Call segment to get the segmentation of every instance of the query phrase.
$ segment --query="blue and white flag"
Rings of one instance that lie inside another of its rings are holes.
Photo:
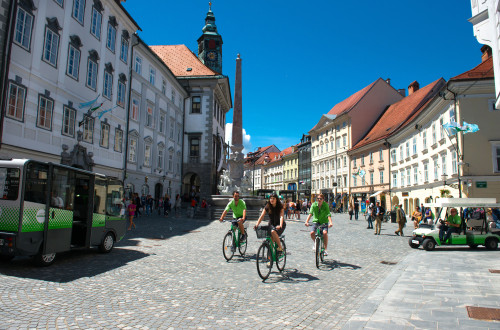
[[[82,109],[87,107],[91,107],[98,99],[100,97],[100,93],[95,99],[87,102],[81,103],[80,102],[79,108]]]

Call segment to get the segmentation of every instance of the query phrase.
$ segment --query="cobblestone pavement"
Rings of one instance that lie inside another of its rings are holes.
[[[222,239],[230,224],[171,217],[140,218],[137,222],[137,229],[129,232],[110,254],[99,254],[95,250],[75,251],[59,255],[55,264],[47,268],[35,268],[27,258],[17,258],[9,263],[0,264],[0,328],[231,328],[342,328],[369,296],[408,254],[415,253],[407,244],[408,237],[403,238],[394,235],[396,224],[384,223],[381,236],[374,235],[374,231],[366,229],[366,220],[349,221],[347,215],[334,215],[334,226],[330,233],[329,255],[321,269],[316,269],[311,239],[302,221],[289,221],[285,232],[288,251],[286,269],[282,275],[275,270],[267,281],[261,282],[256,270],[255,255],[260,242],[251,229],[246,258],[236,256],[228,263],[222,256]],[[250,220],[250,228],[256,222]]]

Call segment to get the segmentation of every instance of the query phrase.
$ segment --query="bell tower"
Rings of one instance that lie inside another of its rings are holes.
[[[215,24],[215,17],[211,9],[212,2],[209,2],[209,10],[206,17],[205,21],[205,25],[202,30],[203,33],[198,40],[198,58],[208,67],[216,72],[222,74],[222,45],[223,43],[222,38],[217,31],[217,28]]]

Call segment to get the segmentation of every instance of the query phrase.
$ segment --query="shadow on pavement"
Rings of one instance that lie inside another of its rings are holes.
[[[308,282],[320,279],[316,277],[302,272],[296,269],[285,269],[282,273],[272,272],[270,277],[266,280],[262,282],[267,283],[297,283]],[[273,277],[273,274],[278,275]]]
[[[18,257],[9,262],[0,263],[0,274],[23,278],[28,278],[45,281],[62,283],[66,283],[86,277],[91,277],[117,269],[129,263],[143,258],[149,256],[149,254],[132,250],[119,248],[113,250],[107,254],[101,254],[95,249],[76,250],[57,254],[54,264],[48,267],[36,267],[33,263],[31,258],[27,257]]]
[[[206,220],[182,218],[178,218],[171,216],[167,217],[155,216],[148,217],[144,216],[134,220],[137,228],[126,232],[125,236],[121,241],[117,243],[117,246],[137,246],[141,238],[153,240],[164,240],[176,236],[186,235],[186,234],[195,232],[210,224],[213,221]]]
[[[362,267],[355,265],[344,263],[339,262],[335,260],[325,260],[321,266],[320,264],[320,269],[333,270],[337,268],[346,268],[350,269],[355,270],[362,268]]]

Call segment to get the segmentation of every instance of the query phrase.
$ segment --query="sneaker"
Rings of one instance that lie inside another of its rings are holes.
[[[314,243],[313,244],[312,250],[315,251],[316,249],[316,247]]]
[[[396,230],[395,233],[398,237],[399,235],[399,234]]]
[[[242,241],[246,240],[247,236],[246,234],[242,234],[240,237],[240,241]]]
[[[324,252],[324,256],[328,256],[327,250],[325,248]]]

